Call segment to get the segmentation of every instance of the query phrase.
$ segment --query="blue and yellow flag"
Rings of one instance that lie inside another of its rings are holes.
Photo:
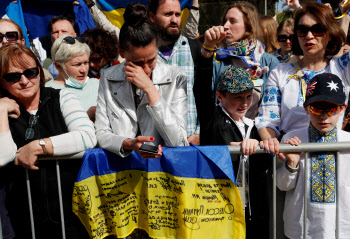
[[[142,3],[147,6],[148,4],[148,0],[96,0],[96,1],[99,5],[100,6],[102,11],[106,16],[113,24],[119,28],[123,25],[124,21],[123,16],[125,9],[128,4],[138,3]],[[193,0],[179,0],[180,2],[182,12],[181,23],[181,29],[185,26],[188,15],[193,2]]]
[[[80,219],[92,238],[103,238],[110,235],[116,235],[119,239],[128,236],[134,229],[139,228],[144,230],[153,238],[168,238],[195,239],[200,238],[245,239],[245,219],[241,201],[235,181],[230,154],[226,146],[205,147],[192,147],[164,148],[162,156],[156,159],[144,159],[135,152],[125,158],[121,158],[116,155],[101,149],[95,149],[89,150],[85,153],[82,166],[75,184],[73,195],[73,210]]]

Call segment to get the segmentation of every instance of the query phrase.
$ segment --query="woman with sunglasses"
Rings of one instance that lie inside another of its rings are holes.
[[[205,34],[205,38],[202,50],[202,55],[206,58],[212,58],[215,51],[216,61],[213,61],[213,75],[214,93],[216,90],[218,81],[223,71],[231,65],[245,68],[251,73],[252,79],[256,88],[261,89],[266,81],[270,72],[279,62],[273,55],[266,53],[263,45],[261,41],[263,36],[262,30],[260,26],[258,11],[254,5],[246,1],[236,1],[226,9],[221,26],[215,26],[207,30]],[[257,116],[260,93],[254,91],[253,98],[253,102],[247,112],[246,117],[253,119]],[[200,85],[200,80],[194,84]]]
[[[0,48],[4,45],[10,44],[14,43],[25,44],[25,40],[23,36],[23,32],[19,25],[15,22],[9,19],[0,19]],[[45,69],[44,70],[45,82],[49,81],[49,80],[53,79],[52,75]]]
[[[25,44],[25,41],[23,37],[23,33],[21,29],[18,24],[13,21],[9,19],[0,19],[0,48],[4,45],[6,45],[12,43],[16,43]]]
[[[119,38],[120,42],[119,53],[126,60],[122,64],[113,66],[103,71],[101,78],[99,91],[95,125],[97,138],[100,147],[124,157],[128,155],[134,150],[145,158],[155,158],[163,154],[161,145],[172,146],[184,146],[187,142],[186,132],[187,100],[186,87],[187,81],[183,72],[176,68],[157,61],[157,32],[154,26],[149,22],[146,8],[141,3],[127,6],[124,16],[125,22],[121,29]],[[144,142],[156,148],[153,153],[145,152],[140,149]]]
[[[277,32],[277,40],[280,47],[280,49],[278,49],[274,52],[274,56],[278,59],[280,63],[292,63],[296,61],[296,60],[295,56],[291,53],[292,49],[293,36],[294,26],[294,19],[290,18],[285,20],[284,20],[278,25]]]
[[[52,59],[59,74],[55,80],[50,81],[45,84],[46,87],[51,87],[57,89],[67,89],[75,94],[81,102],[90,119],[94,122],[95,116],[99,83],[98,79],[88,77],[89,64],[90,48],[85,42],[85,38],[65,35],[57,38],[51,49]]]
[[[77,153],[92,148],[97,144],[93,124],[89,119],[76,96],[67,90],[59,90],[43,87],[43,72],[39,61],[30,49],[24,45],[15,43],[0,47],[0,86],[2,98],[0,100],[0,165],[0,182],[5,182],[7,195],[6,206],[9,212],[9,216],[17,238],[30,238],[31,234],[26,184],[26,174],[25,169],[29,169],[28,174],[31,184],[31,195],[33,206],[36,238],[62,238],[58,196],[57,190],[56,161],[38,161],[38,155],[64,155]],[[72,211],[72,205],[71,196],[73,192],[73,187],[81,162],[77,160],[64,160],[59,162],[61,172],[65,225],[67,238],[87,238],[86,231]],[[5,202],[1,199],[0,204]]]
[[[303,56],[301,60],[293,64],[279,64],[271,73],[267,82],[263,98],[259,110],[259,115],[255,122],[261,137],[264,141],[264,146],[271,152],[278,152],[278,138],[292,130],[299,129],[307,126],[309,119],[303,108],[303,104],[305,97],[308,93],[306,86],[310,79],[316,75],[324,72],[334,74],[340,77],[346,86],[349,86],[349,53],[339,57],[331,57],[343,52],[340,51],[345,41],[345,36],[344,32],[335,19],[332,10],[325,4],[314,2],[310,2],[303,5],[302,8],[297,10],[295,17],[294,35],[292,49],[293,54],[297,56]],[[342,118],[337,126],[341,129]],[[348,16],[342,20],[348,21]]]

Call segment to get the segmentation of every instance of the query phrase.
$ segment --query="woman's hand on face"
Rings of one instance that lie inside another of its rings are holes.
[[[140,151],[139,150],[144,142],[152,142],[154,139],[154,137],[144,136],[139,136],[131,140],[130,138],[123,141],[122,146],[124,149],[129,150],[134,150],[140,154],[143,158],[156,158],[162,155],[162,146],[160,145],[158,145],[158,153],[156,154],[149,153]]]
[[[145,72],[142,67],[135,64],[129,61],[127,61],[124,66],[123,71],[125,74],[126,79],[137,86],[137,87],[145,92],[148,90],[146,89],[154,88],[153,82],[152,82],[150,78]]]
[[[213,26],[205,32],[205,39],[203,45],[210,48],[214,48],[216,44],[224,39],[226,35],[225,31],[223,26]]]
[[[295,10],[299,9],[301,5],[300,6],[299,0],[283,0],[286,2],[287,6]]]
[[[38,162],[38,157],[37,153],[38,149],[36,148],[40,147],[38,140],[35,140],[18,149],[17,152],[17,156],[14,161],[15,165],[20,165],[24,167],[25,168],[33,170],[37,170],[40,169],[36,166],[35,166]]]
[[[7,97],[3,97],[5,98],[0,98],[0,108],[5,109],[3,110],[7,111],[8,116],[12,118],[18,118],[20,115],[20,111],[19,106],[16,101]]]

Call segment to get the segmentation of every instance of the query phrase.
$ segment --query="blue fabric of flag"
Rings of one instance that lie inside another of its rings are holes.
[[[25,23],[22,9],[21,2],[20,0],[17,0],[17,3],[10,3],[7,8],[6,11],[6,13],[8,17],[19,25],[23,32],[23,36],[25,40],[25,44],[29,47],[30,45],[28,37]]]
[[[230,154],[227,146],[190,146],[188,147],[183,147],[171,148],[163,147],[163,155],[155,159],[144,159],[139,154],[134,151],[127,158],[122,158],[114,154],[102,149],[91,149],[86,151],[83,158],[83,163],[77,178],[77,182],[81,181],[95,175],[105,175],[119,172],[127,170],[138,170],[150,172],[165,172],[175,176],[191,178],[216,179],[229,179],[235,183],[235,178]]]
[[[80,5],[75,5],[73,9],[75,14],[76,23],[78,24],[79,28],[79,35],[83,34],[86,30],[95,28],[96,27],[94,22],[91,16],[91,14],[88,8],[85,3],[81,0],[78,0],[79,4]]]

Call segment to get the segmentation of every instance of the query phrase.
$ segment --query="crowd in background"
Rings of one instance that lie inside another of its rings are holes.
[[[237,186],[245,188],[244,198],[246,217],[246,238],[268,238],[271,233],[268,219],[270,212],[269,182],[271,178],[272,155],[278,154],[280,158],[277,179],[279,189],[287,191],[283,218],[285,237],[300,239],[303,235],[303,216],[302,207],[304,154],[280,154],[279,143],[296,145],[300,143],[349,141],[350,137],[344,130],[349,129],[347,110],[350,82],[348,29],[350,16],[346,14],[337,21],[329,4],[310,2],[300,5],[298,0],[286,0],[288,6],[295,10],[295,16],[278,23],[272,16],[259,16],[256,7],[247,1],[237,1],[227,7],[220,25],[211,27],[201,37],[198,32],[199,14],[199,0],[194,0],[185,28],[181,29],[181,8],[178,0],[150,0],[147,7],[140,3],[131,4],[125,9],[123,26],[119,29],[108,20],[94,1],[84,0],[97,28],[87,30],[79,36],[76,21],[71,15],[54,16],[48,24],[49,37],[31,39],[31,48],[26,47],[22,29],[13,21],[4,17],[0,21],[0,211],[3,238],[28,238],[31,233],[25,181],[25,169],[29,169],[32,191],[36,238],[62,238],[56,187],[55,162],[38,160],[41,155],[64,156],[96,147],[103,148],[124,158],[134,150],[146,160],[162,156],[162,146],[173,147],[195,145],[241,145],[243,154],[232,157]],[[335,238],[335,193],[337,186],[346,191],[346,172],[335,172],[336,156],[330,152],[311,155],[314,165],[310,182],[309,219],[314,225],[307,232],[311,238]],[[67,238],[89,238],[88,234],[72,211],[71,194],[82,161],[66,160],[60,163],[63,182],[63,203]],[[128,238],[149,238],[145,231],[136,228]],[[344,236],[350,233],[349,224],[345,218],[340,227]],[[342,14],[349,10],[344,1],[338,4]],[[263,156],[254,154],[258,145],[267,152]],[[334,182],[336,173],[341,174],[342,182],[336,186]],[[344,202],[341,206],[346,213],[350,205]],[[72,5],[83,4],[75,0]],[[346,199],[347,192],[339,196]],[[350,157],[344,153],[340,158]]]

